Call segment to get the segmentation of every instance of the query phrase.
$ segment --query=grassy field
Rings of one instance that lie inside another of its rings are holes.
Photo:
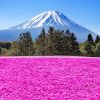
[[[0,100],[100,100],[100,60],[99,58],[95,58],[69,57],[43,57],[37,58],[39,57],[34,57],[28,58],[30,57],[23,58],[25,57],[19,58],[15,58],[17,57],[9,58],[11,57],[6,58],[2,57],[1,59],[0,57]]]

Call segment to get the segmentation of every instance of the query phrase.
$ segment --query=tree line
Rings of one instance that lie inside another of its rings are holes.
[[[100,37],[98,34],[95,40],[93,40],[93,38],[91,34],[88,35],[87,40],[83,43],[79,43],[77,40],[77,38],[74,33],[73,33],[68,30],[64,31],[65,30],[57,30],[52,27],[50,27],[47,33],[43,28],[39,36],[33,41],[32,37],[30,32],[21,33],[16,41],[12,42],[6,42],[8,43],[0,42],[0,54],[1,56],[5,55],[10,56],[38,56],[50,56],[54,55],[77,56],[100,56]]]

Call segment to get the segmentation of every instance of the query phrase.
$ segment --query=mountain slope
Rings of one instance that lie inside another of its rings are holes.
[[[43,27],[44,28],[45,28],[47,31],[49,27],[52,26],[57,29],[70,30],[70,31],[75,33],[75,34],[78,39],[78,41],[82,42],[86,40],[88,34],[91,33],[95,39],[96,35],[96,34],[89,30],[83,27],[72,21],[63,14],[57,11],[47,11],[45,12],[44,12],[40,14],[25,22],[21,24],[11,28],[9,28],[6,30],[4,30],[2,31],[2,35],[0,31],[0,34],[1,36],[4,35],[9,35],[8,36],[10,35],[8,34],[7,33],[9,33],[10,33],[12,38],[7,37],[10,38],[7,40],[15,40],[15,38],[13,37],[16,37],[17,39],[18,34],[17,32],[21,33],[20,32],[30,31],[32,34],[33,39],[35,39],[39,34]],[[3,36],[2,40],[3,39],[6,37],[4,36]],[[7,32],[6,33],[6,34],[3,33],[5,33],[5,31]],[[15,36],[13,36],[14,34]],[[1,40],[1,38],[0,39]]]
[[[42,14],[35,16],[37,17],[34,17],[30,20],[29,20],[24,23],[19,25],[12,28],[10,29],[22,29],[37,28],[47,26],[54,26],[52,27],[60,26],[64,26],[62,27],[68,26],[72,23],[68,18],[59,12],[57,11],[46,11],[48,12],[40,13]]]

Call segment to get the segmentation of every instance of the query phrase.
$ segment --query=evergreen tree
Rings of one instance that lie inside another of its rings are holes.
[[[84,50],[85,50],[87,54],[86,55],[90,56],[94,56],[94,54],[95,44],[91,34],[89,34],[86,42],[84,46]]]
[[[46,34],[45,29],[42,29],[41,33],[36,40],[35,44],[36,42],[36,52],[40,55],[46,55]]]
[[[71,48],[72,54],[70,55],[80,55],[79,44],[75,35],[73,34],[75,33],[72,33],[70,39],[71,37]]]
[[[62,38],[63,42],[62,55],[71,55],[72,51],[71,46],[71,34],[69,30],[67,30],[63,35],[63,40]]]
[[[84,46],[84,50],[86,51],[86,55],[89,56],[93,56],[94,55],[92,49],[91,44],[88,42],[86,42]]]
[[[100,42],[100,38],[97,34],[95,41],[95,43],[99,43]]]
[[[54,33],[55,35],[55,29],[52,27],[50,27],[48,31],[47,40],[48,44],[47,49],[47,54],[50,55],[54,55],[55,48],[54,37],[55,39]]]
[[[100,57],[100,42],[98,43],[97,43],[95,52],[95,56]]]
[[[87,42],[90,42],[88,43],[93,44],[93,42],[94,42],[91,34],[89,34],[88,37]]]
[[[56,55],[62,55],[63,51],[62,52],[63,48],[63,37],[64,31],[60,30],[55,30],[53,41],[53,47],[54,47],[53,51],[54,49],[53,54]]]
[[[47,38],[48,42],[46,43],[48,43],[47,50],[47,54],[50,55],[63,55],[64,54],[63,51],[64,53],[63,48],[63,41],[64,31],[62,30],[56,30],[52,27],[50,27],[48,33]]]
[[[6,45],[6,49],[10,49],[11,45],[11,43],[7,42]]]
[[[11,43],[9,42],[0,42],[0,47],[2,48],[9,49],[11,47]]]
[[[30,32],[25,32],[27,33],[21,33],[17,42],[18,42],[19,48],[19,55],[27,56],[35,54],[34,53],[34,44],[32,40],[32,38]]]
[[[19,41],[14,41],[14,43],[13,41],[8,55],[13,56],[21,56],[22,55],[20,49],[20,45]]]
[[[0,55],[2,55],[2,50],[0,46]]]

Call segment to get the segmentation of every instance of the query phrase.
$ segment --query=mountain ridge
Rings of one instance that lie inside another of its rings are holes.
[[[17,34],[16,32],[20,32],[19,33],[21,32],[30,31],[32,34],[33,39],[35,39],[39,34],[43,27],[44,28],[45,28],[47,31],[50,26],[51,26],[55,28],[56,29],[68,30],[74,33],[75,33],[76,37],[77,37],[78,41],[82,42],[86,40],[88,34],[91,33],[95,39],[96,35],[95,33],[80,25],[71,20],[63,14],[58,11],[46,11],[42,13],[36,16],[35,16],[29,20],[24,22],[24,23],[21,24],[7,29],[8,30],[4,30],[7,32],[8,31],[12,33],[12,30],[13,32],[12,36],[13,34],[14,35],[14,33]],[[14,38],[15,39],[11,39],[12,40],[16,39]],[[36,33],[33,32],[35,31]],[[15,33],[14,31],[16,31]],[[11,35],[12,38],[15,36],[12,37]],[[0,39],[1,41],[1,37]]]

